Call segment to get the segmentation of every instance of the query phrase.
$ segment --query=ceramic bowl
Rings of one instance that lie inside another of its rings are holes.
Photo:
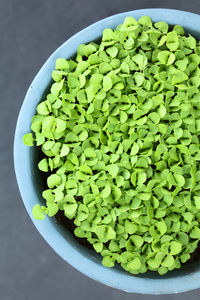
[[[145,274],[134,276],[125,271],[119,266],[112,268],[107,268],[101,265],[101,257],[92,250],[89,250],[77,242],[72,233],[71,233],[56,223],[55,219],[47,217],[42,221],[34,220],[31,212],[34,205],[41,201],[42,183],[40,175],[37,168],[38,156],[37,150],[34,146],[30,148],[24,145],[22,139],[24,134],[30,131],[31,119],[35,113],[37,104],[41,101],[51,83],[51,73],[54,68],[55,60],[60,57],[69,58],[75,54],[78,46],[83,43],[86,43],[97,40],[102,36],[102,33],[105,28],[116,28],[119,24],[123,22],[126,16],[132,16],[137,19],[144,15],[150,16],[153,22],[164,21],[171,25],[179,24],[183,26],[186,32],[193,34],[196,38],[200,38],[200,16],[192,13],[182,11],[165,9],[143,9],[123,13],[111,16],[96,23],[86,28],[73,36],[57,49],[44,64],[29,87],[20,112],[17,123],[14,142],[14,158],[15,170],[20,192],[25,206],[34,224],[40,233],[47,242],[64,260],[89,277],[111,287],[134,293],[132,292],[147,294],[164,294],[177,293],[200,288],[200,262],[184,265],[181,269],[172,271],[165,275],[161,276],[154,272],[148,272]]]

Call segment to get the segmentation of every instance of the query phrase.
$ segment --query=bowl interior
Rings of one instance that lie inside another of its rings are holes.
[[[91,249],[85,247],[79,243],[72,233],[63,226],[57,223],[55,219],[46,217],[44,221],[33,220],[31,212],[34,205],[39,202],[44,203],[41,199],[41,195],[43,188],[43,180],[37,166],[39,158],[38,148],[34,147],[29,148],[23,145],[22,140],[23,135],[30,131],[31,117],[35,114],[37,105],[46,95],[52,82],[50,78],[56,58],[63,57],[68,58],[73,57],[79,44],[86,43],[100,39],[103,29],[108,28],[116,28],[118,24],[122,23],[125,17],[131,15],[137,19],[143,15],[149,15],[153,22],[164,21],[171,25],[179,24],[183,26],[186,32],[200,39],[200,16],[193,14],[174,10],[156,9],[142,10],[134,11],[110,17],[90,26],[74,36],[54,52],[44,65],[35,78],[28,91],[19,116],[16,130],[14,148],[15,169],[19,187],[24,203],[33,222],[41,234],[60,256],[82,272],[96,280],[108,285],[131,292],[147,293],[151,294],[158,293],[162,294],[184,291],[199,287],[200,283],[194,280],[200,279],[200,261],[197,261],[183,265],[181,269],[172,271],[163,276],[159,276],[156,272],[150,272],[140,275],[134,276],[126,272],[118,264],[112,269],[105,268],[101,264],[101,256]]]

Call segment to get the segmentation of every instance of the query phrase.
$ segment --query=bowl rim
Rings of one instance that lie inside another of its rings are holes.
[[[30,160],[31,156],[29,148],[23,144],[22,139],[23,135],[27,132],[27,128],[30,128],[31,118],[40,100],[45,88],[48,86],[56,58],[63,57],[70,58],[76,51],[78,44],[87,43],[100,37],[104,28],[114,28],[123,21],[126,16],[132,16],[137,19],[144,15],[150,16],[153,22],[164,21],[170,24],[178,24],[192,31],[197,31],[200,23],[200,15],[180,10],[155,8],[151,9],[140,9],[116,14],[92,24],[74,35],[66,41],[54,51],[44,64],[35,77],[28,90],[18,116],[14,139],[14,164],[15,172],[20,193],[26,209],[33,223],[42,236],[58,255],[75,268],[87,276],[108,286],[132,293],[149,294],[167,294],[178,293],[192,290],[200,287],[200,271],[191,272],[183,276],[178,276],[174,278],[164,278],[154,279],[137,277],[127,273],[118,272],[113,268],[106,268],[98,264],[93,260],[85,256],[78,250],[73,247],[57,230],[48,217],[41,221],[35,220],[32,215],[32,208],[34,204],[38,203],[38,195],[35,190],[33,182],[34,174],[31,170],[30,165]]]

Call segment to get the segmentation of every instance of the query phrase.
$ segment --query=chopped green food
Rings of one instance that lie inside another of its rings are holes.
[[[163,275],[187,262],[197,247],[200,240],[200,145],[200,42],[190,35],[186,35],[183,28],[177,25],[172,28],[165,22],[158,22],[154,24],[148,16],[143,16],[137,21],[129,16],[115,29],[105,29],[100,43],[91,42],[87,45],[79,45],[75,59],[58,58],[55,63],[56,69],[52,73],[53,83],[49,93],[37,107],[37,113],[32,119],[31,132],[24,135],[23,141],[28,146],[33,146],[35,141],[43,155],[38,164],[38,169],[46,175],[46,189],[42,194],[47,206],[34,205],[33,216],[39,220],[44,219],[44,213],[52,217],[60,211],[75,224],[74,234],[79,238],[86,239],[103,258],[102,262],[105,267],[112,267],[117,263],[132,274],[144,273],[149,270]]]

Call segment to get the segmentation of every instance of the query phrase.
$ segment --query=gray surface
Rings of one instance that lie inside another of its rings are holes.
[[[12,149],[14,130],[18,113],[27,89],[34,76],[51,53],[62,43],[73,34],[90,24],[105,17],[121,12],[140,8],[155,7],[175,8],[200,13],[200,0],[194,0],[170,0],[166,1],[156,0],[152,1],[144,0],[117,0],[110,1],[100,0],[0,0],[0,73],[1,102],[0,117],[0,135],[1,139],[0,148],[0,167],[1,171],[0,186],[1,195],[0,210],[0,300],[30,300],[41,299],[45,300],[78,299],[98,300],[102,298],[119,300],[138,299],[189,299],[193,300],[199,298],[200,294],[199,290],[178,295],[158,296],[149,296],[134,294],[127,294],[104,286],[86,277],[74,269],[60,258],[53,251],[45,242],[33,226],[23,206],[16,184],[12,159]]]

